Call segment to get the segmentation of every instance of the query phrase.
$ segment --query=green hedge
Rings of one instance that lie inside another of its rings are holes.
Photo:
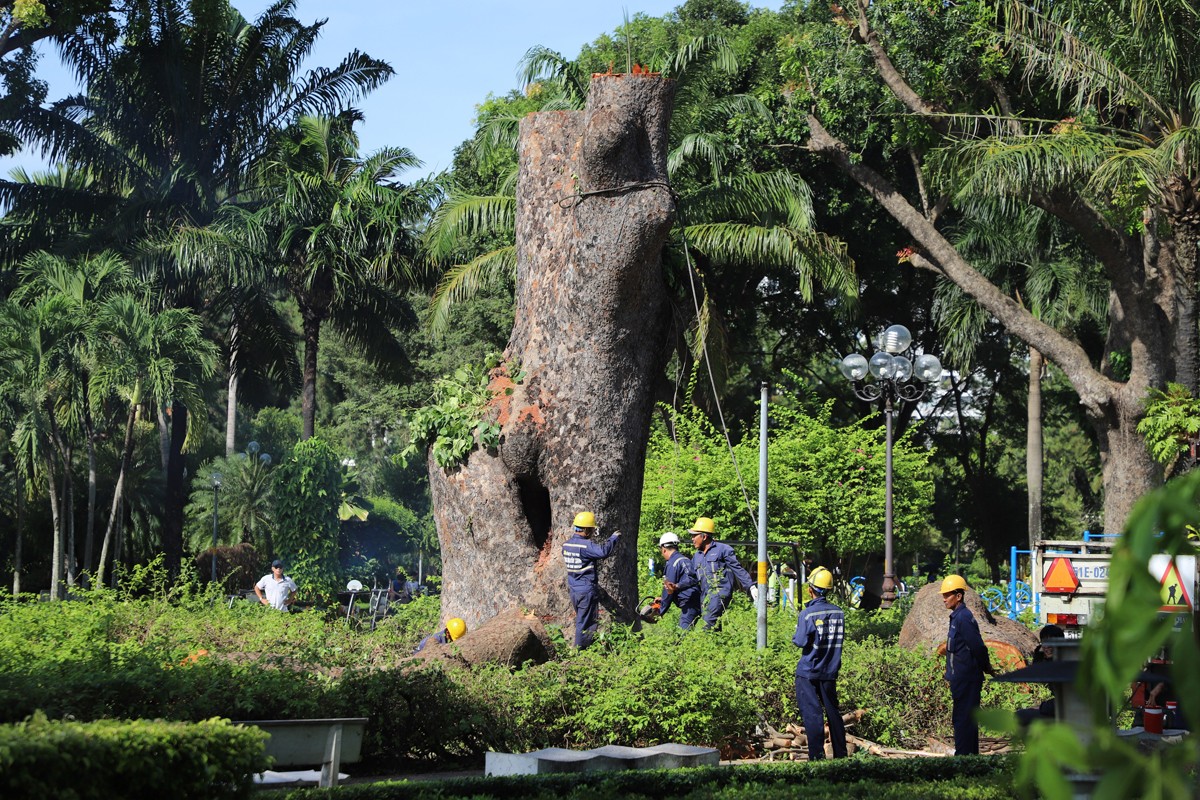
[[[341,800],[447,800],[460,797],[475,800],[533,800],[627,798],[754,800],[765,797],[802,796],[807,800],[841,800],[858,797],[885,800],[941,799],[950,800],[1006,800],[1014,795],[1012,757],[925,758],[893,760],[856,758],[810,764],[802,762],[670,770],[577,773],[350,785],[333,790],[299,789],[287,794],[285,800],[315,800],[332,797]]]
[[[0,722],[16,722],[40,710],[51,718],[158,718],[193,721],[217,717],[243,719],[369,716],[363,755],[372,770],[480,757],[487,750],[522,752],[552,746],[585,748],[609,744],[637,746],[666,742],[737,747],[763,720],[776,726],[799,718],[793,696],[793,672],[799,654],[790,641],[794,615],[771,612],[768,649],[757,652],[754,610],[740,598],[728,612],[722,632],[680,631],[670,619],[637,635],[621,627],[605,630],[595,646],[579,654],[564,645],[558,629],[550,631],[561,648],[557,660],[516,670],[492,664],[466,669],[406,671],[403,664],[418,639],[437,625],[436,599],[427,598],[403,607],[371,632],[313,614],[278,614],[252,604],[211,603],[207,598],[127,601],[101,596],[80,603],[0,603]],[[843,708],[867,710],[855,733],[889,746],[923,747],[928,735],[950,740],[949,697],[941,676],[943,660],[870,636],[858,638],[863,630],[880,631],[894,618],[852,614],[839,691]],[[1037,703],[1019,685],[987,683],[985,708],[1016,708]]]
[[[252,776],[268,767],[264,748],[267,735],[257,729],[232,725],[226,720],[214,719],[192,724],[154,720],[75,722],[51,721],[39,714],[27,721],[11,725],[0,725],[0,798],[60,798],[108,800],[119,797],[204,798],[246,798],[253,790]]]

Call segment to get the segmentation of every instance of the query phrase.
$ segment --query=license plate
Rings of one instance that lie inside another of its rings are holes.
[[[1082,628],[1066,628],[1063,633],[1065,639],[1081,639],[1083,630]]]

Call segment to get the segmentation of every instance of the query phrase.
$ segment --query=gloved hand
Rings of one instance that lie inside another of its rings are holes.
[[[758,591],[758,584],[752,584],[749,589],[750,596],[754,602],[757,602],[759,592]]]

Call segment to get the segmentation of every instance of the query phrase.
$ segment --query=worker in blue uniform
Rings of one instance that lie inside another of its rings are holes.
[[[598,620],[598,604],[596,562],[609,556],[619,536],[619,532],[612,534],[603,544],[590,541],[597,527],[594,512],[584,511],[575,515],[573,522],[574,533],[563,545],[563,557],[567,572],[567,582],[570,598],[576,614],[575,647],[583,650],[592,643]]]
[[[800,613],[792,642],[803,650],[795,671],[795,694],[806,734],[810,761],[824,759],[824,726],[827,718],[833,758],[847,757],[846,733],[837,698],[836,683],[840,670],[845,631],[844,612],[824,596],[833,585],[833,576],[825,567],[818,567],[809,574],[808,585],[812,598]]]
[[[701,590],[695,568],[691,559],[679,552],[680,539],[676,533],[668,532],[660,536],[659,544],[660,550],[665,562],[663,586],[663,593],[658,603],[658,613],[665,614],[673,602],[680,610],[679,627],[686,630],[692,628],[700,615],[701,607]]]
[[[952,574],[945,578],[940,588],[945,606],[950,612],[947,642],[938,649],[946,656],[945,678],[949,683],[952,699],[952,719],[955,742],[955,755],[979,754],[979,727],[974,713],[980,706],[984,673],[995,675],[990,659],[990,654],[981,636],[978,624],[970,610],[965,605],[964,598],[968,585],[961,576]]]
[[[693,564],[700,583],[703,598],[705,631],[719,626],[719,620],[731,602],[735,582],[742,589],[748,591],[753,599],[757,599],[757,588],[751,576],[739,562],[732,548],[725,544],[714,540],[715,524],[711,518],[699,517],[689,531],[696,551],[693,557]]]
[[[467,632],[467,626],[463,618],[451,618],[443,629],[422,639],[414,652],[420,652],[433,644],[447,644],[457,640]]]

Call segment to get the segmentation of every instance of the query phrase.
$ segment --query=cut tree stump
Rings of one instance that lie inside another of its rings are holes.
[[[605,536],[618,529],[624,536],[600,569],[601,607],[623,619],[633,620],[636,601],[636,549],[646,443],[652,407],[652,386],[667,359],[669,308],[660,257],[674,218],[674,202],[667,184],[667,132],[675,83],[652,74],[593,76],[586,110],[527,115],[520,127],[516,223],[517,278],[515,320],[502,367],[493,373],[493,415],[502,432],[497,451],[473,450],[465,464],[446,471],[429,460],[431,492],[443,563],[442,614],[465,619],[471,628],[508,608],[527,608],[546,622],[573,623],[560,550],[575,512],[593,510]]]

